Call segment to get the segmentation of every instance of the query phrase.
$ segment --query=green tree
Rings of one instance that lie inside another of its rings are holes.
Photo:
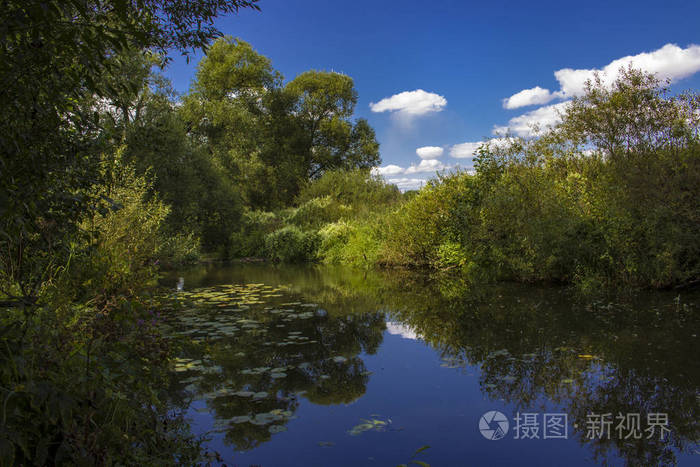
[[[246,42],[228,37],[216,42],[199,65],[196,80],[191,91],[183,100],[182,114],[194,137],[201,139],[240,189],[247,205],[254,209],[272,209],[290,205],[304,183],[328,170],[374,167],[379,161],[378,145],[373,131],[364,119],[353,123],[351,119],[358,96],[350,77],[336,73],[311,71],[303,73],[283,87],[281,74],[273,69],[269,59],[259,54]]]
[[[42,283],[67,261],[68,243],[84,211],[97,205],[89,196],[93,184],[98,183],[99,158],[104,148],[104,135],[99,132],[101,123],[91,103],[94,97],[116,93],[107,76],[120,62],[115,58],[127,50],[142,51],[149,49],[164,53],[174,49],[187,54],[191,49],[204,46],[219,34],[212,22],[216,15],[248,7],[257,8],[255,0],[227,0],[214,2],[164,1],[159,0],[103,2],[97,1],[43,2],[33,0],[5,2],[0,13],[0,55],[3,65],[0,75],[0,123],[3,129],[0,141],[0,245],[2,264],[0,284],[4,293],[30,303],[35,302]]]
[[[309,179],[317,178],[326,171],[336,169],[370,168],[380,164],[379,145],[376,140],[374,131],[363,118],[353,124],[351,120],[357,100],[357,93],[352,79],[345,75],[333,72],[306,71],[287,84],[285,90],[295,96],[294,113],[303,132],[301,151]]]

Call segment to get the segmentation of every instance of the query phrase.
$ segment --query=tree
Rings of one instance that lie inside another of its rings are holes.
[[[3,65],[0,75],[0,123],[3,129],[0,141],[0,246],[2,265],[0,284],[4,293],[30,303],[35,301],[42,282],[48,279],[51,269],[60,268],[66,259],[70,237],[75,234],[78,218],[99,203],[89,197],[90,187],[98,182],[99,157],[104,148],[104,135],[100,131],[101,122],[94,111],[94,97],[116,93],[109,79],[102,79],[119,63],[115,57],[127,51],[144,51],[150,49],[163,53],[174,49],[186,54],[193,48],[202,47],[219,34],[212,22],[217,14],[237,11],[241,8],[257,8],[256,0],[227,0],[204,2],[150,0],[105,2],[93,0],[46,1],[6,1],[0,13],[0,59]]]
[[[374,132],[365,119],[360,119],[354,124],[350,121],[357,101],[357,93],[352,79],[345,75],[333,72],[307,71],[298,76],[285,87],[296,99],[294,110],[303,133],[303,155],[307,171],[307,177],[311,179],[318,177],[325,171],[341,168],[349,169],[358,168],[370,168],[379,164],[379,145],[376,141]]]
[[[212,155],[239,187],[248,206],[254,209],[273,209],[291,204],[304,183],[334,169],[370,168],[379,163],[379,147],[373,130],[365,120],[351,121],[357,98],[352,78],[338,73],[311,71],[303,73],[282,87],[283,76],[273,68],[269,59],[259,54],[245,41],[226,37],[213,44],[205,58],[200,62],[195,82],[190,93],[183,98],[182,114],[193,136],[202,140]]]

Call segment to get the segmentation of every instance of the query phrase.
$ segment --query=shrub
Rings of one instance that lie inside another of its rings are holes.
[[[260,211],[248,211],[242,216],[240,225],[238,230],[232,233],[230,239],[230,248],[228,254],[228,258],[256,256],[261,257],[266,255],[266,236],[282,226],[283,222],[279,215],[275,213]]]
[[[168,235],[158,249],[158,260],[160,264],[166,267],[174,267],[196,263],[201,256],[200,245],[199,238],[192,233],[186,234],[177,233]]]
[[[163,226],[170,209],[156,197],[149,195],[151,184],[146,177],[136,175],[134,169],[129,165],[120,166],[119,155],[112,173],[112,180],[109,185],[100,189],[100,196],[108,201],[107,206],[82,221],[81,228],[85,233],[84,239],[74,244],[74,260],[72,269],[79,286],[89,293],[98,294],[111,294],[121,291],[134,291],[148,284],[154,276],[160,251],[167,241]]]
[[[380,263],[383,245],[382,223],[377,218],[351,221],[342,221],[326,225],[319,233],[321,239],[318,256],[326,263],[335,264],[345,264],[355,266],[366,266]]]
[[[375,212],[381,207],[393,205],[402,199],[402,195],[395,185],[387,184],[380,176],[372,175],[368,170],[362,169],[354,170],[339,170],[326,172],[320,178],[309,183],[302,190],[296,201],[301,205],[315,198],[329,197],[336,203],[349,207],[355,217]]]
[[[317,251],[320,239],[316,232],[305,232],[294,226],[286,226],[278,230],[269,234],[265,238],[265,249],[267,257],[275,261],[290,262],[315,261],[317,257]]]
[[[328,195],[322,197],[312,198],[291,211],[287,219],[288,222],[305,229],[314,228],[319,228],[325,224],[337,221],[344,218],[348,218],[352,216],[352,207],[342,204]]]

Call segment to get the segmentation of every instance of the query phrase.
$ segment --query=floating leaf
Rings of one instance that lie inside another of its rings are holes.
[[[231,418],[231,422],[237,424],[249,422],[251,421],[251,417],[249,416],[238,416]]]

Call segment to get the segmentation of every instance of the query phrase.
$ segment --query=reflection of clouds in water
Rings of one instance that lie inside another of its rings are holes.
[[[412,329],[404,324],[395,322],[387,321],[386,324],[386,328],[389,333],[393,335],[399,335],[406,339],[417,340],[422,337]]]

